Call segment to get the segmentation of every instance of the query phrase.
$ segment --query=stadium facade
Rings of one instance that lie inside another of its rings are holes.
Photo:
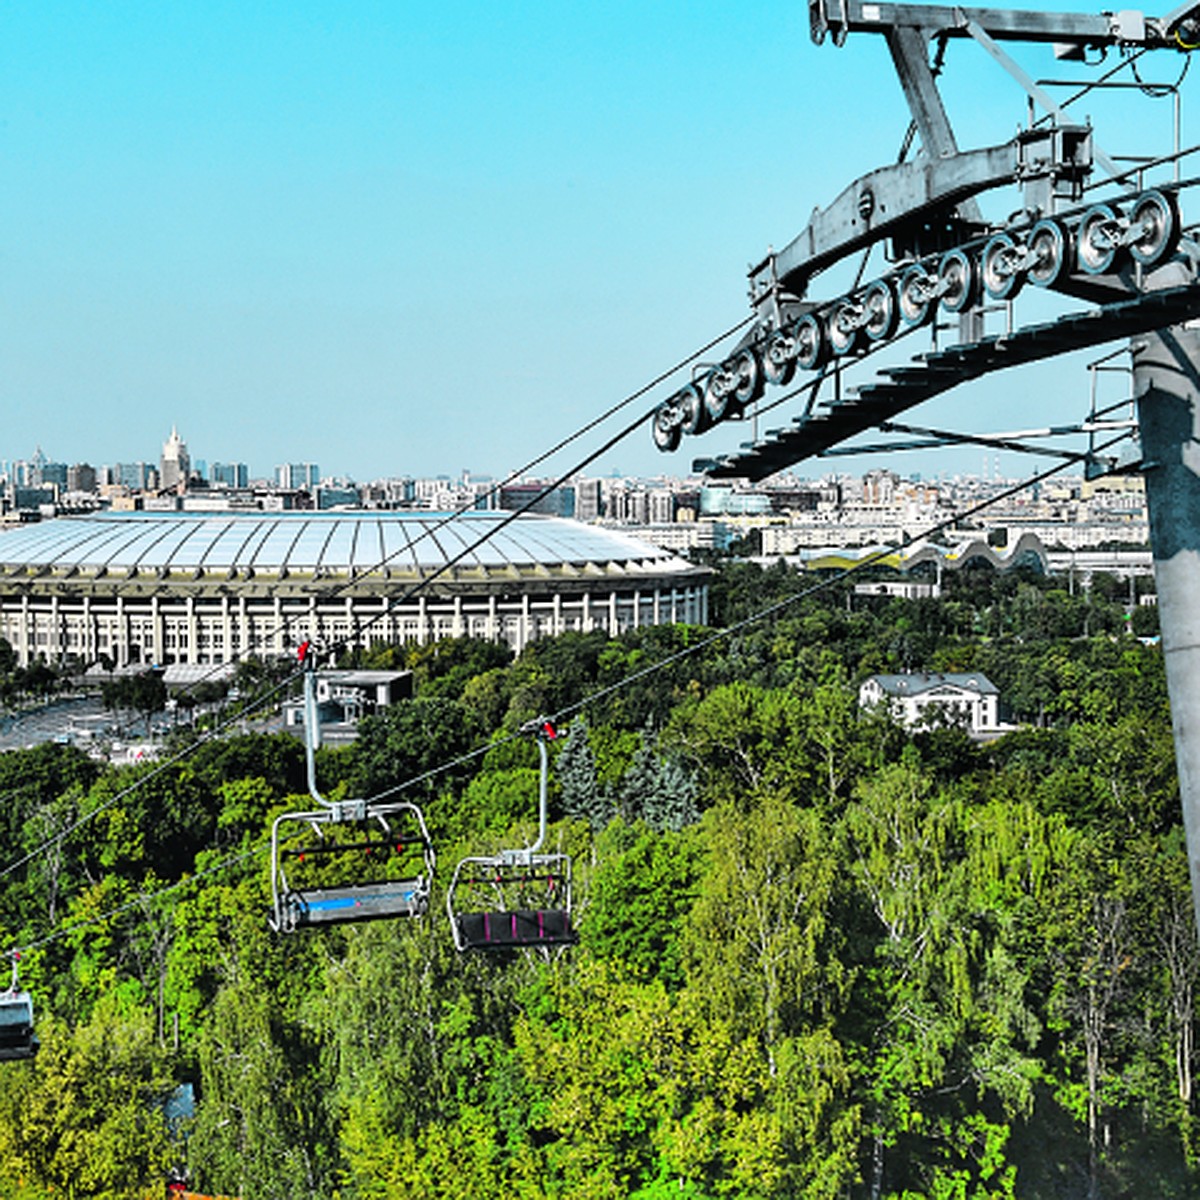
[[[602,629],[613,635],[645,624],[706,623],[709,571],[619,531],[548,517],[477,511],[451,515],[402,512],[347,511],[311,513],[111,513],[59,518],[0,533],[0,634],[14,647],[22,666],[35,660],[159,664],[218,664],[252,654],[280,656],[308,637],[354,646],[469,636],[505,641],[517,651],[539,636]]]

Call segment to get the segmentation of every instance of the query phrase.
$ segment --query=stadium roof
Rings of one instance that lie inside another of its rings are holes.
[[[424,575],[441,567],[473,546],[455,566],[455,574],[569,570],[663,574],[700,571],[670,552],[617,530],[595,527],[560,518],[490,511],[470,511],[459,514],[359,510],[353,511],[288,513],[108,513],[58,518],[15,528],[0,535],[0,568],[7,573],[104,574],[320,576],[357,574]]]

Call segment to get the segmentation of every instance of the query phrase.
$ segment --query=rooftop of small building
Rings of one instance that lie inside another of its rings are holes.
[[[915,673],[879,674],[871,676],[868,682],[875,681],[886,694],[894,696],[907,696],[918,695],[940,687],[949,686],[976,692],[982,695],[998,694],[998,688],[981,672],[961,673],[941,673],[913,672]]]

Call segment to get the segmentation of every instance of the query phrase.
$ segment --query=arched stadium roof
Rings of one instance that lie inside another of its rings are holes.
[[[456,564],[455,572],[535,572],[558,569],[662,574],[698,570],[672,553],[617,530],[595,527],[560,518],[492,511],[470,511],[454,515],[419,512],[357,510],[351,511],[287,513],[106,513],[57,518],[19,527],[0,535],[0,568],[6,572],[101,575],[173,574],[247,576],[332,576],[356,574],[423,575],[439,569],[485,537]]]
[[[1008,570],[1018,567],[1030,567],[1044,574],[1048,571],[1047,551],[1035,533],[1023,532],[1012,544],[997,551],[982,537],[971,537],[950,548],[921,540],[903,548],[874,545],[837,548],[831,547],[802,549],[784,558],[800,562],[807,570],[851,570],[868,560],[874,565],[907,572],[924,563],[938,564],[947,569],[959,569],[975,563],[985,563],[999,570]]]

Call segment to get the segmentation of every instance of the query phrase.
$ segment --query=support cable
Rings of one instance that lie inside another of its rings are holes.
[[[239,713],[236,718],[232,717],[223,724],[215,727],[171,757],[158,763],[150,770],[65,828],[54,833],[42,843],[15,861],[0,869],[0,880],[57,846],[99,816],[173,766],[187,759],[203,745],[218,738],[235,720],[240,720],[243,714]],[[278,684],[256,702],[255,708],[264,706],[290,683],[290,678]]]
[[[395,608],[413,598],[486,542],[527,512],[544,497],[622,441],[646,421],[650,414],[642,413],[605,442],[490,528],[452,557],[389,602],[387,607],[359,626],[356,637],[389,616]],[[168,759],[65,829],[50,836],[40,845],[0,870],[0,880],[60,843],[99,815],[170,767],[186,759],[197,749],[246,715],[245,709]],[[681,367],[677,365],[628,396],[532,461],[532,465],[538,464],[632,403]],[[275,685],[250,708],[251,712],[263,707],[278,694],[289,687],[300,671],[295,669]],[[690,355],[681,365],[685,365],[753,320],[752,316],[746,318]],[[331,648],[336,649],[353,640],[348,637],[333,643]],[[460,510],[442,519],[443,526],[466,509]],[[283,629],[302,618],[298,616],[284,620]]]
[[[542,452],[470,502],[440,517],[402,547],[338,583],[316,592],[316,598],[326,600],[379,572],[394,559],[434,535],[478,504],[499,495],[504,488],[542,464],[642,397],[717,345],[739,332],[756,318],[751,314],[717,335],[548,449]],[[414,597],[426,586],[509,523],[504,520],[431,576],[426,576],[366,624],[358,628],[360,632],[390,615],[396,606]],[[519,516],[616,443],[617,438],[552,483],[542,488],[515,513]],[[255,644],[250,644],[225,663],[218,664],[182,689],[185,695],[213,678],[219,669],[249,657],[255,652]],[[308,612],[285,617],[275,628],[256,635],[257,643],[287,634],[293,625],[308,618]],[[335,648],[353,640],[348,637],[336,643]],[[112,594],[120,595],[126,585],[122,584]],[[619,436],[628,436],[628,429]],[[133,728],[130,724],[119,729]]]
[[[714,633],[560,709],[550,718],[555,724],[634,683],[639,682],[675,663],[784,610],[793,604],[830,588],[856,573],[879,562],[904,547],[901,541],[880,548],[855,564]],[[20,948],[21,953],[41,948],[76,930],[107,921],[147,901],[153,902],[193,883],[257,856],[264,844],[258,844],[155,891],[143,890],[114,908],[82,921],[71,922],[65,917],[56,929]],[[1058,463],[922,531],[916,537],[927,538],[950,527],[962,519],[977,515],[990,507],[1058,474],[1071,464]],[[525,735],[513,733],[439,765],[369,798],[366,803],[376,803],[478,758],[494,748],[519,740]],[[1106,449],[1122,439],[1113,438],[1098,449]],[[17,867],[19,863],[0,873],[0,879]]]
[[[642,680],[669,666],[783,610],[798,601],[812,596],[843,581],[853,574],[875,564],[901,549],[907,543],[901,541],[883,547],[853,565],[767,607],[645,667],[547,716],[557,725],[564,723],[565,719],[629,685]],[[914,536],[920,538],[928,538],[1011,497],[1062,472],[1073,463],[1060,462],[1028,477],[995,495],[935,524]],[[377,802],[478,758],[493,748],[517,740],[519,735],[511,734],[424,772],[371,797],[368,802]],[[1121,441],[1123,437],[1115,437],[1097,448],[1098,453]]]

